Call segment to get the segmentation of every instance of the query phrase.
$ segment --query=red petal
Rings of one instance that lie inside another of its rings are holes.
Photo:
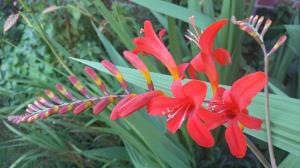
[[[218,79],[218,75],[214,61],[211,57],[208,56],[203,53],[200,54],[202,55],[198,54],[191,62],[192,65],[199,73],[203,73],[204,72],[207,76],[212,86],[213,92],[215,94],[217,90],[219,83]]]
[[[232,155],[238,158],[242,158],[245,156],[247,148],[247,144],[246,141],[245,136],[238,125],[237,120],[234,120],[230,122],[228,127],[225,132],[225,137],[229,148]]]
[[[206,54],[211,54],[211,53],[213,49],[214,41],[219,30],[226,24],[228,20],[227,19],[223,19],[216,22],[215,22],[205,29],[205,30],[202,34],[199,40],[199,44],[201,47],[202,51]]]
[[[74,111],[72,112],[77,115],[81,113],[92,105],[92,101],[88,101],[84,102],[75,107]]]
[[[144,73],[145,72],[149,72],[148,69],[144,63],[137,55],[132,52],[128,51],[124,51],[123,54],[124,56],[135,68]]]
[[[214,50],[213,53],[214,58],[217,60],[220,65],[225,65],[227,61],[230,65],[232,63],[230,53],[226,50],[222,48],[218,48]]]
[[[222,87],[218,87],[216,94],[210,101],[213,102],[218,102],[222,101],[223,93],[224,95],[225,89]]]
[[[193,66],[189,66],[188,69],[188,73],[191,79],[196,79],[197,77],[195,69],[194,70]]]
[[[147,110],[150,115],[155,115],[164,116],[167,115],[163,112],[166,112],[167,109],[177,104],[178,104],[178,99],[166,97],[167,96],[159,96],[150,100],[148,104],[147,105]]]
[[[194,141],[199,145],[205,147],[211,147],[214,145],[214,141],[213,137],[209,131],[205,126],[198,118],[196,114],[191,113],[189,116],[187,124],[187,129],[189,134]]]
[[[127,102],[134,97],[136,96],[134,94],[130,94],[121,99],[118,103],[113,109],[111,113],[110,118],[111,120],[115,120],[119,118],[119,110],[118,110],[120,106],[121,106]]]
[[[166,126],[168,130],[172,133],[175,133],[181,126],[186,117],[186,115],[188,112],[188,108],[182,107],[184,108],[178,109],[180,110],[174,113],[176,113],[173,117],[168,119],[167,124]]]
[[[148,69],[144,63],[137,55],[132,52],[128,51],[124,51],[123,54],[126,59],[138,70],[141,72],[145,79],[148,85],[150,90],[154,90],[153,84],[151,78],[150,73]]]
[[[205,123],[206,127],[210,130],[212,130],[226,123],[228,119],[225,117],[224,113],[214,113],[209,111],[205,109],[202,109],[197,112],[197,113],[200,119],[201,118]]]
[[[129,93],[127,82],[125,81],[122,74],[121,73],[114,64],[113,64],[108,60],[102,60],[101,63],[107,70],[111,72],[114,77],[115,75],[115,77],[118,81],[123,89],[124,89],[127,94]]]
[[[189,63],[182,63],[184,64],[180,64],[178,67],[179,72],[181,79],[185,78],[185,74],[184,76],[185,71],[189,65]]]
[[[177,68],[176,62],[174,61],[173,57],[165,46],[155,33],[155,32],[152,25],[150,21],[145,21],[144,24],[144,30],[145,36],[143,37],[136,38],[135,37],[134,42],[138,48],[134,49],[134,53],[142,52],[151,54],[154,57],[163,63],[168,69],[171,74],[175,80],[179,79],[179,72]]]
[[[220,126],[224,125],[227,121],[228,120],[224,117],[220,117],[215,119],[211,121],[210,121],[205,124],[208,129],[211,130],[212,130]]]
[[[244,126],[248,128],[253,129],[259,130],[260,129],[262,124],[262,120],[258,118],[247,115],[249,114],[240,113],[238,117],[238,119]]]
[[[151,21],[147,20],[144,22],[144,30],[145,36],[150,38],[157,39],[157,36],[153,28]]]
[[[205,73],[207,76],[212,88],[213,94],[214,95],[215,95],[217,90],[219,86],[218,72],[217,72],[215,64],[212,58],[210,57],[206,57],[206,61],[205,62],[206,64]]]
[[[163,38],[166,33],[166,29],[161,29],[159,32],[159,38],[162,42],[163,40]]]
[[[196,109],[198,109],[202,107],[202,103],[206,95],[207,89],[206,84],[203,82],[199,80],[192,80],[185,84],[182,89],[185,96],[189,97],[194,100],[193,101]]]
[[[194,58],[191,60],[191,64],[194,69],[200,73],[203,73],[205,70],[205,63],[203,59],[203,58],[205,55],[201,53],[199,54]]]
[[[222,97],[227,107],[232,108],[232,109],[237,108],[237,106],[232,99],[231,95],[230,90],[226,90],[223,92],[223,96]]]
[[[97,115],[101,112],[109,105],[110,101],[107,99],[103,99],[101,100],[94,106],[93,110],[93,114]]]
[[[233,84],[230,91],[230,94],[237,106],[239,107],[240,111],[245,109],[251,102],[252,98],[257,95],[259,91],[261,91],[266,84],[267,80],[267,77],[264,72],[255,72],[257,73],[253,73],[246,75],[235,82]]]
[[[150,91],[133,97],[126,102],[121,104],[116,110],[117,116],[117,118],[121,118],[126,117],[135,112],[139,110],[145,106],[146,106],[149,101],[153,98],[157,96],[162,95],[162,92],[158,91]]]
[[[173,81],[173,83],[171,85],[171,90],[173,95],[177,98],[185,98],[185,97],[182,92],[183,92],[182,87],[181,80],[175,80],[177,81]]]

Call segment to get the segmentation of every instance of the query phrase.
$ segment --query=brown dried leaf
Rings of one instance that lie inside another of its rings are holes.
[[[60,8],[61,7],[59,7],[55,5],[52,5],[46,8],[42,11],[42,14],[46,14],[54,11]]]
[[[18,12],[17,14],[11,14],[7,19],[4,24],[4,33],[8,31],[11,27],[15,25],[19,17],[19,16]]]

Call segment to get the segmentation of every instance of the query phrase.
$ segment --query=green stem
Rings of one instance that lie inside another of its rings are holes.
[[[247,142],[247,144],[249,148],[254,154],[263,165],[263,166],[267,168],[271,168],[271,166],[264,156],[255,145],[250,139],[246,138]]]
[[[272,166],[272,168],[277,168],[276,161],[274,156],[274,152],[272,142],[271,124],[270,115],[270,107],[269,96],[268,81],[268,77],[267,79],[267,83],[264,88],[265,106],[265,116],[266,124],[267,138],[270,161]],[[268,76],[269,60],[270,55],[268,55],[266,51],[265,44],[261,44],[260,46],[262,50],[264,57],[264,71],[267,76]]]

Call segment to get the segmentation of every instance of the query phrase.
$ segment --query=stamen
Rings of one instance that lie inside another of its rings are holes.
[[[194,16],[191,16],[189,19],[195,32],[197,36],[197,40],[198,39],[200,38],[199,34],[195,25],[195,21]]]
[[[198,42],[199,40],[194,33],[192,33],[188,28],[187,30],[187,35],[188,35],[194,39],[194,40]]]
[[[185,34],[185,36],[186,38],[194,43],[200,48],[200,46],[198,42],[187,34]]]
[[[144,33],[144,29],[142,27],[139,32],[141,34],[143,34]]]

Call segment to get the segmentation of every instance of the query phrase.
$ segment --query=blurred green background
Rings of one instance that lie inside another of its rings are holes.
[[[164,40],[177,63],[187,62],[196,55],[197,49],[183,36],[189,27],[188,20],[189,16],[194,15],[196,19],[196,25],[200,28],[204,28],[216,20],[222,18],[229,18],[234,15],[239,19],[247,18],[252,14],[257,14],[272,19],[273,23],[265,38],[266,45],[269,50],[277,40],[280,35],[284,34],[288,35],[288,40],[271,59],[270,66],[270,88],[273,93],[292,98],[300,98],[300,64],[299,57],[300,49],[299,2],[295,0],[276,1],[233,0],[139,0],[88,0],[42,1],[26,0],[20,1],[0,0],[0,120],[0,167],[143,167],[263,167],[249,149],[245,159],[236,159],[229,154],[223,135],[218,137],[217,146],[211,149],[204,149],[195,145],[187,135],[184,129],[174,136],[166,132],[163,121],[156,118],[148,117],[144,112],[114,123],[109,120],[110,107],[102,114],[98,116],[93,116],[90,111],[78,116],[67,114],[63,116],[56,116],[44,121],[39,121],[33,124],[12,125],[5,120],[8,115],[24,113],[25,106],[35,99],[37,95],[42,95],[45,88],[54,89],[55,83],[67,83],[67,75],[76,74],[95,96],[100,93],[83,72],[84,65],[68,58],[73,57],[97,62],[103,59],[109,59],[118,66],[130,67],[120,55],[124,50],[131,50],[135,47],[131,40],[138,35],[144,20],[148,19],[152,21],[156,30],[163,28],[168,30]],[[243,74],[263,69],[263,58],[259,47],[252,38],[232,24],[228,24],[219,34],[216,45],[228,49],[232,55],[233,64],[222,69],[218,67],[222,84],[229,85]],[[300,158],[281,146],[275,149],[277,161],[283,167],[292,167],[300,164]],[[152,58],[146,57],[145,61],[152,72],[168,73],[164,67],[156,62]],[[111,91],[120,92],[119,86],[114,79],[107,75],[100,74]],[[8,17],[14,14],[18,14],[19,18],[14,26],[3,34],[4,24]],[[268,157],[266,143],[262,141],[249,136],[264,154]],[[299,145],[299,135],[294,135],[298,137],[288,137],[295,145]],[[131,85],[137,92],[142,91],[140,87]],[[71,85],[65,84],[73,91]],[[300,118],[296,115],[295,122]],[[205,80],[203,76],[198,77]]]

